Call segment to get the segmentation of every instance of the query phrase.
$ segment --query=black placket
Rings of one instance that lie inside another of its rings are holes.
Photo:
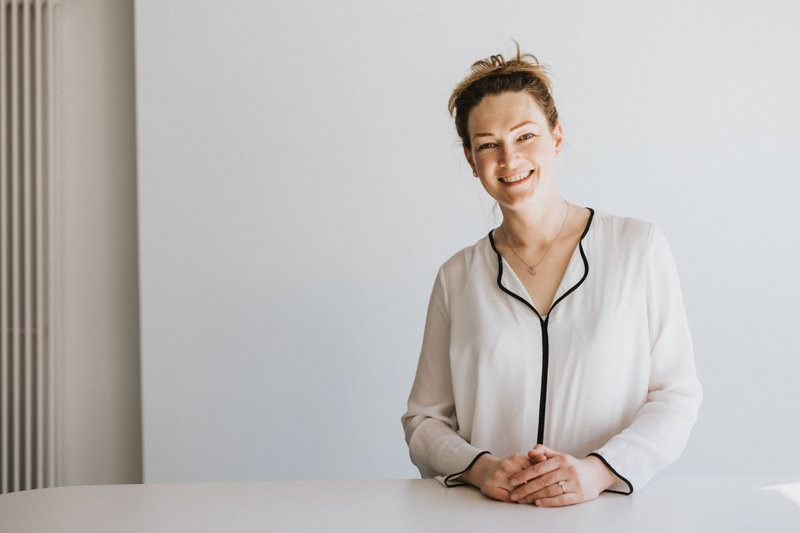
[[[503,268],[502,257],[497,250],[493,238],[493,231],[489,233],[490,243],[498,258],[498,270],[497,285],[504,292],[518,300],[531,309],[539,319],[542,332],[542,366],[539,411],[539,420],[537,436],[537,444],[543,444],[544,435],[549,361],[549,345],[550,347],[548,328],[549,319],[558,303],[578,288],[588,276],[589,266],[582,244],[584,238],[587,234],[593,220],[594,210],[589,207],[590,217],[582,234],[578,245],[580,254],[584,265],[584,273],[580,280],[552,304],[546,318],[544,320],[532,304],[519,295],[512,292],[502,285]]]

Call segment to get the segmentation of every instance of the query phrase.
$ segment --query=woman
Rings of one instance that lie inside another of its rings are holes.
[[[652,223],[608,215],[567,203],[558,193],[553,162],[562,154],[563,136],[545,68],[531,55],[518,52],[516,57],[506,62],[501,55],[474,64],[470,75],[456,87],[449,103],[469,166],[502,211],[503,223],[475,245],[462,250],[441,266],[432,291],[419,364],[403,422],[412,460],[424,477],[435,477],[447,485],[472,484],[494,499],[561,507],[593,499],[605,490],[629,494],[642,488],[657,472],[676,460],[684,448],[702,398],[674,259],[662,234]]]

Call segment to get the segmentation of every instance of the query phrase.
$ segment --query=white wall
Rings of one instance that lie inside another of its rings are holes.
[[[800,197],[800,108],[796,97],[800,84],[800,9],[796,2],[727,3],[719,2],[476,2],[252,2],[136,0],[136,29],[144,460],[146,482],[417,477],[408,457],[400,422],[416,366],[428,297],[438,265],[462,247],[473,244],[496,224],[489,215],[491,204],[464,162],[445,102],[473,61],[506,50],[513,38],[554,68],[556,97],[568,144],[558,168],[563,196],[601,211],[655,220],[667,235],[679,266],[705,399],[689,447],[671,472],[706,474],[787,472],[800,470],[797,385],[800,372],[797,319],[800,303],[794,211]]]
[[[58,46],[61,63],[61,163],[62,219],[60,225],[63,254],[61,261],[63,335],[59,342],[58,381],[58,458],[60,485],[135,483],[142,481],[136,197],[133,18],[133,1],[66,0],[60,4],[61,36]]]

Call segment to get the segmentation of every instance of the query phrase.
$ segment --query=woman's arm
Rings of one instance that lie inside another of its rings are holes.
[[[532,464],[527,455],[515,454],[499,460],[486,451],[474,447],[457,433],[458,421],[456,416],[450,365],[450,322],[449,305],[443,269],[440,269],[432,293],[428,310],[422,348],[416,376],[408,402],[408,410],[402,419],[412,461],[419,469],[423,477],[435,477],[447,486],[469,484],[479,488],[485,495],[498,500],[510,502],[510,493],[514,488],[510,483],[510,478]]]
[[[629,427],[610,439],[604,446],[594,452],[623,479],[624,483],[617,483],[612,489],[629,494],[645,486],[654,475],[678,459],[684,448],[697,417],[697,412],[702,399],[702,389],[696,375],[692,345],[677,270],[672,253],[661,231],[653,225],[649,235],[645,259],[646,275],[646,303],[648,331],[650,342],[649,364],[650,370],[646,402],[638,411]]]
[[[457,476],[463,473],[484,450],[473,447],[457,433],[458,423],[455,408],[449,358],[450,334],[450,314],[443,269],[440,268],[431,295],[427,315],[422,347],[415,380],[408,401],[408,409],[402,420],[412,462],[418,467],[423,477]]]

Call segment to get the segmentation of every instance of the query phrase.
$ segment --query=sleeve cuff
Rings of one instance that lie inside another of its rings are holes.
[[[463,473],[482,450],[471,445],[446,424],[437,419],[427,419],[420,424],[413,433],[409,442],[409,451],[413,462],[420,470],[423,477],[447,476],[452,473]]]
[[[455,479],[470,469],[480,457],[486,454],[490,454],[490,451],[483,451],[474,457],[474,458],[466,468],[460,472],[444,476],[436,476],[435,479],[444,485],[448,487],[453,487],[467,485],[467,483],[463,483]]]
[[[609,464],[604,457],[597,453],[594,452],[587,455],[587,457],[592,456],[596,457],[622,481],[614,484],[604,491],[609,492],[627,495],[633,494],[634,490],[632,484]],[[627,491],[623,491],[626,487],[627,484]]]

